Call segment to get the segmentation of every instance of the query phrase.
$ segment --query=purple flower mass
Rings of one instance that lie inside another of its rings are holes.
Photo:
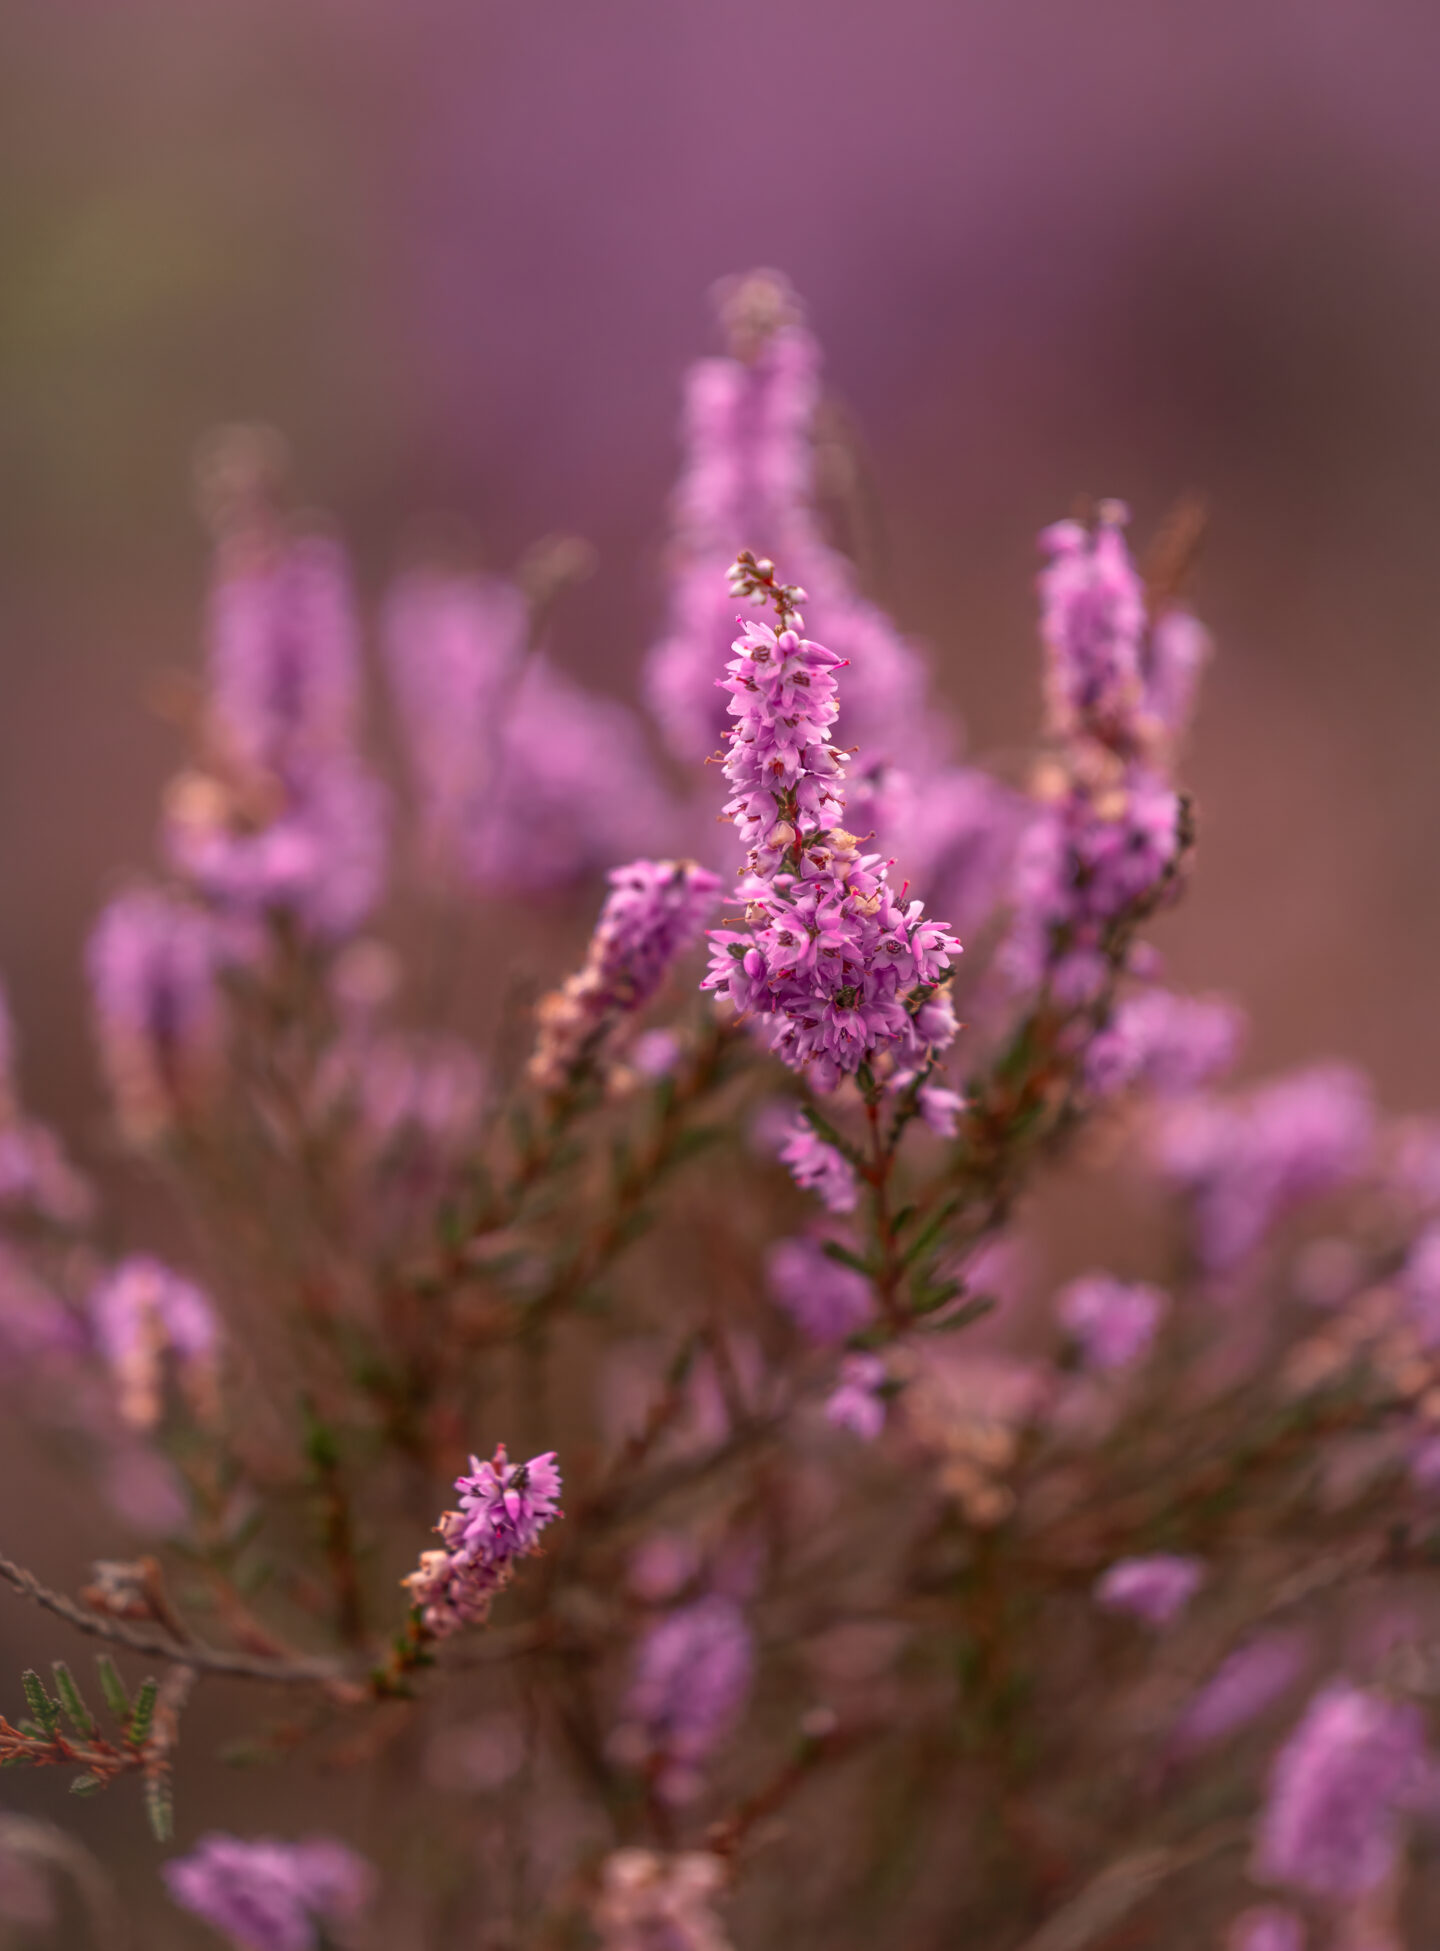
[[[957,1027],[944,985],[960,946],[948,929],[925,916],[922,902],[897,900],[881,856],[860,854],[858,841],[843,828],[843,754],[829,740],[835,716],[835,654],[795,634],[752,622],[745,625],[725,682],[736,719],[725,767],[733,795],[726,808],[747,847],[749,871],[741,883],[746,928],[711,931],[712,965],[705,986],[761,1020],[775,1054],[822,1090],[882,1059],[923,1069],[952,1041]]]
[[[439,1639],[486,1620],[493,1597],[510,1579],[516,1560],[538,1552],[540,1532],[560,1514],[561,1475],[552,1451],[520,1464],[510,1464],[503,1443],[489,1461],[471,1457],[471,1473],[455,1480],[461,1509],[444,1513],[436,1526],[445,1548],[423,1552],[419,1569],[403,1580],[428,1632]]]
[[[767,1283],[771,1294],[810,1341],[822,1344],[842,1341],[872,1318],[874,1306],[871,1284],[863,1274],[841,1264],[824,1252],[821,1239],[803,1237],[780,1240],[769,1249],[766,1262]]]
[[[244,1951],[315,1951],[321,1926],[358,1916],[371,1895],[374,1879],[370,1866],[347,1847],[326,1838],[289,1844],[272,1838],[243,1839],[214,1832],[202,1838],[191,1855],[168,1862],[162,1870],[173,1900],[218,1930]]]
[[[638,860],[611,872],[611,888],[592,937],[584,967],[539,1005],[540,1035],[529,1073],[542,1088],[556,1091],[573,1079],[584,1064],[598,1055],[607,1036],[622,1017],[640,1010],[656,995],[675,960],[696,940],[713,909],[720,885],[717,876],[691,862]]]
[[[1181,996],[1159,988],[1142,991],[1119,1002],[1106,1028],[1090,1042],[1086,1057],[1086,1079],[1092,1090],[1103,1096],[1139,1084],[1165,1096],[1194,1090],[1232,1067],[1243,1030],[1243,1015],[1229,1003]]]
[[[1256,1839],[1254,1872],[1265,1881],[1290,1885],[1323,1898],[1355,1898],[1384,1881],[1398,1858],[1400,1810],[1419,1787],[1425,1763],[1424,1726],[1417,1708],[1337,1681],[1317,1694],[1275,1761]]]
[[[846,1356],[841,1364],[839,1384],[827,1399],[825,1410],[826,1418],[838,1427],[846,1429],[865,1443],[875,1442],[884,1427],[886,1410],[882,1389],[887,1379],[886,1366],[881,1356],[859,1353]]]
[[[1281,1078],[1234,1101],[1201,1096],[1176,1103],[1164,1113],[1156,1135],[1160,1168],[1191,1197],[1197,1248],[1206,1267],[1216,1274],[1231,1272],[1260,1246],[1271,1226],[1294,1205],[1337,1189],[1355,1178],[1370,1162],[1374,1139],[1374,1114],[1369,1081],[1346,1065],[1319,1065]]]
[[[1037,779],[1038,810],[1020,844],[1015,873],[1015,916],[1003,959],[1011,983],[1021,991],[1048,983],[1059,1003],[1071,1009],[1090,1005],[1102,994],[1107,976],[1111,931],[1124,915],[1141,913],[1161,899],[1181,858],[1182,806],[1168,779],[1169,756],[1189,713],[1189,685],[1177,679],[1178,668],[1198,659],[1202,640],[1190,619],[1172,614],[1150,624],[1142,583],[1124,542],[1124,505],[1106,503],[1094,528],[1067,521],[1047,530],[1040,540],[1049,557],[1040,585],[1049,720],[1057,751]]]
[[[1181,1751],[1196,1752],[1223,1740],[1256,1718],[1293,1685],[1305,1668],[1309,1648],[1303,1633],[1277,1629],[1262,1633],[1230,1654],[1190,1701],[1176,1728],[1176,1742]]]
[[[859,1200],[859,1184],[854,1168],[841,1152],[820,1137],[803,1115],[788,1128],[778,1153],[799,1186],[814,1191],[829,1211],[840,1214],[853,1211]]]
[[[1171,1624],[1185,1609],[1205,1578],[1205,1568],[1198,1559],[1170,1554],[1155,1554],[1121,1560],[1109,1567],[1093,1588],[1096,1602],[1104,1610],[1128,1614],[1157,1629]]]
[[[739,1607],[730,1599],[713,1593],[667,1614],[648,1629],[636,1652],[634,1671],[625,1700],[620,1746],[628,1752],[632,1745],[659,1764],[659,1788],[666,1799],[681,1802],[691,1799],[699,1787],[699,1770],[734,1725],[749,1695],[754,1659],[752,1636]]]
[[[323,939],[343,937],[363,922],[382,890],[388,821],[385,794],[360,761],[357,744],[360,692],[358,632],[346,563],[339,546],[324,536],[287,536],[265,508],[248,507],[242,519],[221,531],[212,604],[205,741],[197,766],[174,781],[167,799],[164,838],[171,865],[203,897],[229,916],[284,913]]]
[[[97,1345],[116,1382],[122,1419],[139,1430],[152,1428],[162,1415],[163,1358],[173,1356],[185,1389],[197,1414],[209,1415],[216,1395],[220,1332],[212,1306],[202,1290],[150,1256],[140,1255],[126,1258],[103,1279],[91,1299],[91,1314]]]
[[[1167,1295],[1154,1287],[1139,1283],[1125,1283],[1103,1274],[1093,1274],[1071,1283],[1057,1296],[1056,1309],[1061,1323],[1074,1338],[1088,1366],[1101,1371],[1124,1369],[1143,1357],[1148,1350],[1167,1305]]]
[[[201,1109],[213,1096],[223,1055],[225,1023],[217,975],[226,957],[220,930],[206,913],[157,890],[138,888],[118,896],[102,911],[86,949],[94,1029],[100,1057],[123,1134],[137,1145],[147,1145],[166,1135],[180,1119]]]

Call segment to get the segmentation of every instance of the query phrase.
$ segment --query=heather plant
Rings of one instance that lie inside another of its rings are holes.
[[[1440,1484],[1440,1124],[1386,1119],[1359,1073],[1334,1062],[1228,1089],[1244,1026],[1232,1002],[1167,990],[1148,927],[1183,890],[1199,825],[1176,770],[1209,641],[1181,598],[1195,527],[1183,510],[1140,571],[1121,504],[1101,501],[1040,537],[1044,725],[1023,782],[966,760],[918,650],[867,597],[825,524],[818,347],[785,281],[756,272],[722,294],[730,350],[691,374],[664,634],[647,663],[643,716],[586,689],[552,662],[549,600],[584,552],[552,545],[511,580],[422,563],[380,605],[384,667],[408,789],[389,787],[365,740],[362,615],[339,544],[286,515],[273,441],[232,433],[206,456],[203,501],[217,538],[206,666],[185,765],[165,795],[156,873],[114,893],[87,947],[95,1042],[120,1144],[188,1222],[183,1265],[115,1236],[96,1190],[24,1104],[10,1019],[0,1010],[0,1331],[13,1403],[91,1474],[117,1543],[63,1593],[1,1555],[0,1579],[55,1620],[66,1657],[15,1679],[0,1763],[64,1769],[77,1796],[130,1796],[180,1923],[248,1951],[937,1946],[1395,1947],[1423,1942],[1435,1883],[1436,1491]],[[298,1835],[213,1833],[185,1717],[196,1688],[230,1681],[234,1766],[312,1770],[316,1816]],[[1169,1246],[1041,1283],[1049,1185],[1128,1170],[1168,1216]],[[97,1942],[120,1942],[115,1904],[82,1841],[21,1817],[0,1819],[0,1930],[43,1930],[75,1881]],[[455,1008],[467,930],[482,941],[490,1021]],[[325,1783],[369,1777],[374,1819],[325,1821]],[[599,909],[586,946],[557,958],[565,918]]]

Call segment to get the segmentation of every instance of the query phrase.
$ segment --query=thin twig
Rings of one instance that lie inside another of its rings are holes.
[[[0,1577],[34,1604],[60,1618],[80,1632],[177,1665],[229,1677],[256,1679],[281,1684],[318,1684],[347,1678],[342,1668],[332,1661],[303,1659],[279,1661],[214,1648],[197,1641],[178,1643],[172,1636],[88,1610],[71,1599],[46,1587],[34,1574],[0,1554]]]

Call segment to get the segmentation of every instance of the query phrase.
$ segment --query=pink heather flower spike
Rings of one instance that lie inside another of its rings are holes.
[[[839,1263],[824,1252],[821,1239],[800,1237],[780,1240],[770,1248],[766,1258],[767,1285],[771,1294],[809,1340],[821,1345],[840,1342],[873,1319],[874,1299],[870,1282],[858,1271]]]
[[[646,661],[646,690],[651,707],[675,756],[693,762],[713,750],[726,725],[712,681],[734,631],[734,606],[725,599],[723,574],[741,546],[758,543],[768,556],[790,563],[815,601],[827,639],[855,667],[856,679],[848,707],[853,728],[868,750],[893,761],[931,760],[941,713],[927,708],[925,663],[882,613],[859,594],[851,565],[825,540],[815,504],[815,419],[820,400],[820,349],[787,282],[774,272],[759,271],[732,282],[723,308],[734,346],[734,355],[700,361],[686,379],[685,468],[676,499],[676,536],[667,632]]]
[[[136,1430],[151,1430],[160,1420],[163,1405],[164,1357],[174,1356],[182,1389],[199,1419],[212,1421],[218,1405],[220,1328],[205,1292],[152,1257],[141,1255],[122,1260],[101,1282],[91,1299],[91,1316],[98,1347],[117,1385],[121,1418]]]
[[[1199,1559],[1170,1554],[1156,1554],[1117,1561],[1098,1579],[1093,1593],[1097,1604],[1104,1610],[1128,1614],[1150,1626],[1160,1628],[1169,1625],[1184,1611],[1204,1580],[1205,1568]]]
[[[1374,1146],[1375,1116],[1368,1080],[1347,1065],[1322,1064],[1289,1074],[1234,1100],[1198,1095],[1167,1106],[1157,1128],[1156,1149],[1161,1171],[1190,1196],[1198,1253],[1208,1272],[1230,1274],[1259,1248],[1271,1226],[1292,1207],[1352,1182],[1370,1162]]]
[[[281,912],[321,939],[341,938],[361,925],[384,883],[388,797],[361,764],[357,743],[361,679],[358,630],[343,550],[327,535],[289,535],[268,510],[251,510],[242,521],[221,525],[211,611],[205,744],[196,767],[171,782],[162,826],[166,853],[174,869],[224,914],[247,918]]]
[[[856,838],[844,829],[844,754],[830,741],[837,708],[834,673],[842,660],[790,629],[749,622],[735,644],[727,680],[735,720],[724,769],[733,794],[725,809],[748,848],[748,870],[738,891],[745,904],[745,927],[711,930],[711,968],[703,986],[757,1019],[777,1055],[824,1091],[863,1068],[923,1070],[952,1041],[957,1028],[945,987],[959,944],[945,926],[925,917],[923,904],[896,895],[881,856],[861,854]],[[772,567],[741,554],[736,588],[778,590]],[[794,591],[779,591],[782,616],[799,622]]]
[[[820,1138],[803,1115],[789,1128],[778,1154],[799,1186],[814,1191],[829,1211],[841,1214],[853,1211],[859,1200],[859,1184],[853,1167],[837,1149]]]
[[[1171,881],[1183,855],[1182,806],[1167,777],[1167,752],[1182,728],[1183,686],[1149,683],[1155,655],[1140,579],[1124,544],[1124,505],[1106,502],[1094,530],[1066,521],[1044,532],[1040,541],[1051,559],[1039,579],[1049,718],[1057,749],[1037,784],[1038,809],[1019,845],[1015,877],[1016,912],[1001,958],[1011,988],[1021,991],[1047,987],[1063,1007],[1077,1009],[1094,1003],[1105,991],[1113,925],[1158,903]]]
[[[1264,1881],[1289,1885],[1323,1898],[1355,1898],[1386,1881],[1399,1857],[1399,1813],[1422,1785],[1427,1767],[1422,1716],[1416,1707],[1336,1681],[1319,1692],[1275,1760],[1256,1838],[1254,1873]]]
[[[721,308],[731,342],[731,356],[700,361],[686,381],[685,469],[677,496],[667,627],[645,666],[647,701],[675,756],[692,762],[713,751],[725,734],[724,700],[712,682],[734,634],[734,603],[726,598],[721,573],[743,543],[785,563],[809,593],[806,609],[816,635],[847,665],[846,738],[862,751],[850,789],[851,827],[877,835],[876,847],[903,860],[913,886],[962,930],[978,926],[1001,898],[1024,812],[1020,796],[976,768],[950,761],[956,730],[929,689],[924,657],[859,590],[853,566],[826,538],[816,503],[820,349],[787,282],[775,272],[759,271],[727,282]]]
[[[1136,1084],[1168,1097],[1191,1091],[1232,1068],[1244,1029],[1243,1012],[1228,1002],[1181,996],[1157,987],[1129,996],[1116,1006],[1106,1027],[1093,1038],[1086,1052],[1085,1077],[1091,1091],[1106,1097]]]
[[[383,639],[387,670],[419,803],[425,848],[433,864],[463,866],[494,789],[502,758],[507,709],[524,659],[529,629],[529,607],[520,588],[504,579],[418,570],[399,580],[386,606]]]
[[[539,1039],[529,1067],[531,1079],[543,1090],[558,1091],[575,1081],[585,1066],[601,1057],[605,1043],[622,1018],[643,1008],[656,995],[675,960],[696,940],[717,899],[720,883],[715,875],[691,862],[637,860],[610,873],[611,892],[603,907],[582,969],[538,1005]]]
[[[82,1227],[92,1216],[95,1202],[92,1188],[70,1161],[58,1136],[46,1126],[25,1116],[16,1069],[16,1039],[5,990],[0,985],[0,1216],[30,1218],[64,1228]]]
[[[353,1918],[363,1910],[373,1891],[375,1878],[370,1865],[342,1844],[322,1837],[292,1844],[265,1837],[246,1840],[218,1832],[203,1836],[192,1853],[162,1866],[172,1900],[214,1927],[244,1951],[314,1951],[322,1926]]]
[[[636,717],[625,705],[589,691],[530,649],[532,605],[518,586],[506,580],[422,569],[401,579],[387,604],[384,634],[385,659],[420,807],[423,848],[433,869],[458,871],[483,888],[530,889],[564,885],[658,844],[675,823]]]
[[[561,1513],[558,1506],[562,1479],[552,1451],[512,1465],[502,1443],[489,1461],[471,1457],[471,1473],[455,1480],[461,1509],[443,1513],[436,1527],[445,1548],[422,1552],[419,1569],[403,1580],[429,1634],[445,1638],[469,1625],[483,1623],[495,1594],[510,1581],[516,1560],[538,1553],[540,1532]]]
[[[750,1689],[754,1659],[752,1636],[739,1607],[732,1599],[713,1593],[665,1615],[650,1627],[637,1648],[633,1675],[614,1740],[616,1753],[655,1768],[658,1791],[665,1800],[682,1804],[699,1791],[701,1767],[737,1721]]]
[[[1056,1311],[1061,1322],[1079,1346],[1087,1366],[1104,1372],[1126,1368],[1142,1358],[1149,1348],[1169,1300],[1161,1290],[1143,1283],[1124,1283],[1104,1274],[1093,1274],[1070,1283],[1056,1298]]]
[[[220,929],[209,915],[156,889],[135,888],[118,896],[104,909],[91,934],[87,954],[94,1031],[121,1132],[130,1142],[143,1148],[165,1137],[182,1119],[203,1109],[215,1096],[224,1060],[225,1018],[218,977],[226,956]]]
[[[1224,1739],[1251,1722],[1293,1685],[1305,1668],[1309,1650],[1305,1636],[1298,1631],[1277,1629],[1263,1633],[1233,1651],[1191,1698],[1176,1727],[1174,1742],[1181,1753],[1196,1753]]]
[[[884,1359],[874,1354],[858,1353],[845,1356],[841,1364],[839,1384],[825,1404],[826,1419],[867,1443],[875,1442],[883,1429],[886,1413],[885,1401],[881,1391],[888,1376]]]

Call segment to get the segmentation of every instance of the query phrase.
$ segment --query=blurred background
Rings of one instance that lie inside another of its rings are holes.
[[[1033,532],[1086,492],[1127,497],[1142,541],[1183,491],[1203,491],[1213,516],[1195,600],[1220,642],[1188,771],[1201,799],[1201,855],[1191,898],[1162,934],[1178,983],[1239,992],[1254,1014],[1251,1069],[1336,1052],[1370,1065],[1394,1109],[1440,1105],[1440,907],[1435,898],[1440,488],[1440,12],[1424,0],[1089,0],[729,0],[526,0],[129,0],[6,8],[0,39],[0,956],[25,1035],[27,1096],[85,1145],[100,1120],[83,1019],[80,950],[90,915],[121,869],[143,866],[177,735],[144,704],[157,671],[195,663],[206,548],[190,500],[194,446],[215,422],[258,418],[287,431],[304,499],[335,510],[374,592],[418,517],[460,515],[501,568],[550,530],[590,537],[600,566],[557,614],[557,659],[623,696],[656,629],[680,372],[716,339],[706,293],[720,275],[761,262],[791,275],[828,350],[830,387],[859,439],[876,516],[872,586],[907,628],[929,641],[977,756],[1010,752],[1032,734],[1038,698],[1032,617]]]

